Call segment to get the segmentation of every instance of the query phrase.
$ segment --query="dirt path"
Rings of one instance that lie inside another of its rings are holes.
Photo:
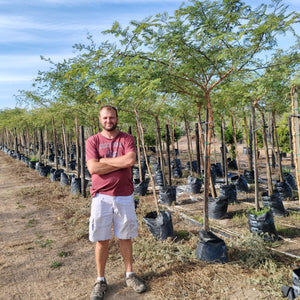
[[[73,242],[60,221],[62,214],[60,210],[53,210],[46,206],[37,205],[36,203],[41,201],[42,190],[50,193],[50,199],[54,199],[56,195],[51,195],[51,185],[57,183],[50,183],[49,179],[42,177],[23,163],[12,158],[0,151],[0,279],[0,299],[6,300],[11,299],[89,299],[90,290],[95,279],[94,250],[94,245],[85,239]],[[123,280],[123,265],[120,257],[107,265],[107,280],[109,284],[109,289],[105,299],[151,299],[150,292],[142,295],[137,295],[126,287]]]

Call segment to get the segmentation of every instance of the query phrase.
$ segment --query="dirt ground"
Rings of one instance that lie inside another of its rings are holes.
[[[49,178],[41,177],[36,171],[29,168],[22,162],[12,158],[0,151],[0,275],[0,299],[88,299],[96,274],[94,260],[94,245],[87,240],[87,225],[90,199],[71,195],[68,188],[60,186],[59,182],[50,182]],[[171,241],[159,242],[153,238],[140,218],[140,232],[136,242],[140,239],[149,245],[149,252],[160,244],[161,250],[157,250],[157,262],[150,265],[141,254],[141,249],[139,245],[134,249],[134,256],[137,273],[142,274],[148,288],[147,292],[139,295],[127,288],[124,283],[123,263],[118,253],[117,242],[113,241],[106,275],[109,287],[105,299],[252,299],[281,299],[279,291],[272,292],[274,275],[243,266],[234,255],[236,250],[231,250],[228,264],[212,264],[194,259],[188,261],[179,257],[178,261],[169,260],[170,253],[165,254],[162,249]],[[274,250],[288,252],[291,256],[280,256],[286,263],[286,273],[280,282],[291,282],[291,269],[299,263],[300,249],[300,238],[299,203],[295,201],[287,201],[283,203],[297,217],[281,220],[283,228],[288,224],[290,228],[294,228],[293,234],[287,234]],[[181,215],[190,216],[203,213],[203,205],[202,201],[190,201],[189,195],[183,194],[178,199],[178,203],[171,208],[175,211],[173,221],[175,231],[192,230],[196,232],[199,228],[184,221]],[[211,222],[217,228],[222,228],[228,232],[239,234],[238,225],[228,218]],[[245,204],[248,195],[243,195],[245,200],[236,205],[229,207],[228,216],[233,215],[252,203]],[[148,195],[142,199],[146,204],[153,197]],[[146,208],[142,206],[138,213],[143,213]],[[276,288],[281,285],[277,282]],[[264,289],[269,289],[267,294]]]

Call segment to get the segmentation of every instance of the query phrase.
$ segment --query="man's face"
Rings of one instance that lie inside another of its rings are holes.
[[[103,108],[100,113],[99,119],[103,130],[109,131],[113,131],[116,129],[118,121],[118,119],[116,116],[116,115],[115,111],[106,109],[107,108]]]

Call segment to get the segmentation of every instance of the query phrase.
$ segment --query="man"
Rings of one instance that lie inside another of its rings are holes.
[[[95,256],[97,272],[97,279],[93,287],[90,300],[101,300],[107,289],[107,284],[105,278],[105,268],[109,251],[109,240],[111,239],[112,227],[113,225],[114,234],[119,240],[120,251],[125,265],[125,279],[126,285],[132,287],[136,292],[140,293],[146,291],[146,286],[133,272],[132,266],[133,262],[132,251],[132,238],[137,237],[137,217],[135,211],[133,192],[134,191],[131,172],[131,167],[136,163],[136,150],[134,138],[129,134],[117,130],[118,118],[117,110],[111,106],[107,105],[100,108],[99,118],[102,129],[100,133],[90,137],[86,142],[86,155],[87,167],[92,177],[91,198],[92,196],[91,212],[89,228],[89,240],[96,243],[95,248]]]

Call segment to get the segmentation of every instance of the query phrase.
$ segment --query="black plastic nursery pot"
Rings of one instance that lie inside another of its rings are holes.
[[[35,169],[36,167],[36,163],[39,162],[35,160],[31,160],[28,162],[28,166],[32,169]]]
[[[288,183],[291,186],[292,190],[297,190],[297,186],[293,175],[290,173],[284,173],[283,176],[284,181]]]
[[[292,279],[292,283],[293,283],[292,287],[290,286],[283,286],[281,287],[282,295],[283,297],[287,297],[290,300],[292,300],[298,298],[300,295],[300,268],[293,270]]]
[[[69,182],[69,178],[67,174],[65,172],[61,172],[60,177],[60,185],[65,186],[70,184]]]
[[[61,180],[60,179],[61,173],[65,171],[63,169],[59,169],[57,170],[53,168],[50,171],[50,181],[52,182]]]
[[[208,217],[211,219],[221,219],[227,216],[228,201],[228,197],[224,196],[219,196],[221,197],[213,198],[209,198],[208,207]]]
[[[81,180],[80,178],[76,178],[74,175],[71,179],[71,193],[73,194],[77,194],[81,193]]]
[[[282,182],[279,182],[275,183],[275,188],[280,195],[281,198],[284,199],[289,200],[293,200],[293,195],[292,188],[288,182],[286,181]]]
[[[249,193],[249,189],[248,184],[246,178],[242,175],[240,175],[235,181],[234,179],[234,183],[236,187],[236,190],[240,192],[244,192]]]
[[[294,292],[296,297],[299,297],[300,295],[300,268],[296,269],[294,269],[293,272],[292,279]]]
[[[156,211],[151,211],[153,212],[150,212],[143,218],[146,224],[149,231],[156,239],[160,240],[164,240],[168,238],[169,237],[173,237],[174,235],[172,220],[171,213],[168,211],[160,211],[158,215]]]
[[[196,250],[196,257],[200,260],[211,262],[221,263],[225,263],[228,261],[226,245],[224,241],[211,232],[210,231],[208,232],[204,230],[200,230],[199,233],[200,242],[198,244]]]
[[[287,211],[286,211],[282,202],[282,200],[279,193],[277,192],[275,192],[270,196],[269,197],[267,192],[265,192],[262,196],[262,203],[264,207],[270,207],[271,210],[273,215],[276,216],[285,216],[287,215]]]
[[[257,234],[267,241],[273,241],[278,240],[278,235],[275,227],[273,215],[270,209],[266,212],[261,214],[262,215],[257,215],[250,213],[248,215],[248,222],[250,230],[251,233]]]
[[[39,168],[39,172],[40,176],[47,177],[50,172],[51,168],[52,167],[45,165],[47,166],[40,166]]]
[[[149,181],[149,179],[145,180],[141,182],[134,182],[134,194],[142,196],[146,195],[148,187]]]
[[[228,203],[233,203],[237,201],[237,197],[236,186],[235,184],[230,184],[228,185],[220,185],[220,196],[227,197],[228,199]]]
[[[176,186],[161,186],[159,192],[159,201],[161,204],[168,205],[172,205],[172,203],[176,201]]]
[[[252,184],[254,183],[254,170],[244,170],[244,175],[246,179],[247,183]]]
[[[187,192],[195,194],[197,194],[201,193],[202,181],[202,180],[197,177],[189,176],[188,175],[187,182]]]

